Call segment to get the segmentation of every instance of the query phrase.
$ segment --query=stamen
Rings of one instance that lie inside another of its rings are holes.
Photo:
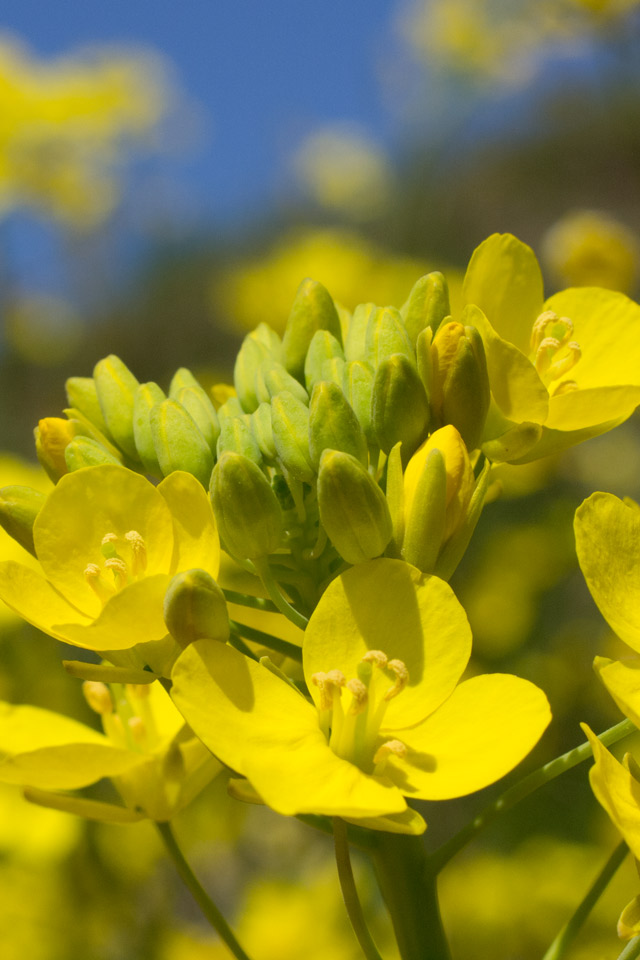
[[[407,751],[406,745],[397,739],[393,739],[382,744],[377,750],[373,758],[374,765],[373,775],[380,775],[384,772],[387,762],[391,757],[395,757],[401,760],[405,758]]]
[[[348,709],[348,714],[353,715],[361,714],[366,710],[368,702],[368,691],[366,685],[359,679],[354,678],[346,683],[346,688],[352,693],[352,701]]]
[[[103,716],[113,713],[113,701],[108,687],[103,682],[95,681],[85,681],[82,685],[82,691],[86,701],[91,708],[98,714]]]
[[[128,569],[126,564],[120,557],[116,557],[105,560],[105,568],[110,569],[113,573],[116,587],[119,591],[129,583]]]
[[[344,674],[337,670],[332,670],[327,673],[323,672],[319,672],[311,676],[312,683],[318,687],[320,695],[320,703],[319,708],[321,711],[330,710],[333,708],[335,692],[345,685],[346,681]]]
[[[381,668],[386,667],[388,659],[385,653],[379,650],[369,650],[362,658],[362,662],[374,664]]]
[[[118,556],[116,546],[119,540],[118,536],[114,533],[108,533],[102,538],[101,545],[101,552],[106,559],[113,558]]]
[[[392,687],[387,690],[384,695],[384,700],[388,701],[398,695],[407,685],[410,679],[408,669],[402,660],[396,659],[388,661],[387,669],[392,671],[395,675],[395,681]]]
[[[132,716],[127,722],[128,727],[135,742],[139,745],[141,745],[145,742],[147,733],[146,726],[141,718],[137,716]]]
[[[555,386],[551,392],[551,396],[558,396],[578,390],[578,384],[573,380],[566,380]]]
[[[558,319],[554,311],[543,311],[534,322],[532,329],[530,343],[530,350],[531,354],[537,354],[540,345],[546,334],[547,329],[549,325]]]
[[[577,364],[581,357],[581,348],[577,342],[572,341],[565,345],[568,352],[553,362],[548,369],[548,378],[552,381],[563,376]]]
[[[112,585],[104,581],[100,567],[94,563],[89,563],[84,571],[85,578],[88,584],[93,590],[103,604],[113,595],[115,591]]]
[[[147,555],[146,544],[142,536],[136,530],[131,530],[125,534],[124,538],[131,550],[132,556],[132,575],[136,577],[145,572],[147,564]]]
[[[543,378],[551,365],[555,352],[560,348],[560,341],[552,337],[545,337],[540,343],[536,352],[534,361],[534,365],[541,378]]]

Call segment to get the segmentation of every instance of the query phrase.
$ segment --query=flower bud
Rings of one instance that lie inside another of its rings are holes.
[[[251,430],[263,457],[269,461],[275,461],[277,453],[273,436],[271,403],[263,402],[251,415]]]
[[[399,311],[392,307],[386,307],[378,310],[370,318],[366,333],[365,354],[363,358],[376,370],[380,363],[393,354],[402,354],[406,357],[413,359],[415,355],[412,343],[403,324]]]
[[[226,549],[234,556],[240,559],[257,559],[268,555],[279,547],[283,529],[283,517],[277,498],[267,478],[255,463],[238,453],[226,452],[221,456],[211,475],[210,496],[220,534]]]
[[[125,364],[116,356],[112,354],[98,362],[94,368],[94,379],[100,407],[109,433],[121,449],[130,457],[137,460],[133,423],[134,404],[138,381]]]
[[[220,426],[222,426],[223,421],[228,418],[241,417],[245,415],[245,411],[237,397],[232,395],[227,398],[224,403],[217,407],[217,415]]]
[[[354,564],[378,557],[383,553],[392,535],[392,523],[384,493],[368,472],[356,458],[347,453],[326,449],[321,456],[318,478],[318,502],[321,522],[338,553],[349,563]]]
[[[405,532],[402,551],[405,559],[429,574],[433,571],[438,555],[444,545],[464,521],[474,488],[474,477],[466,447],[458,431],[449,425],[434,432],[412,457],[407,465],[404,477],[404,504]]]
[[[154,381],[138,385],[134,400],[134,412],[133,417],[135,442],[138,455],[146,472],[153,476],[162,478],[163,474],[159,464],[155,449],[150,421],[151,409],[166,398],[163,390]]]
[[[450,322],[441,326],[432,343],[433,372],[430,397],[433,415],[439,425],[452,424],[461,434],[469,450],[476,449],[479,445],[490,402],[490,391],[484,346],[479,333],[475,328],[454,322]]]
[[[258,376],[262,381],[266,395],[261,394],[261,401],[268,401],[286,390],[302,403],[308,405],[309,395],[301,383],[289,374],[282,364],[269,359],[262,364]]]
[[[376,372],[372,396],[372,423],[378,446],[387,454],[397,442],[402,441],[402,459],[405,463],[427,434],[430,418],[429,403],[422,383],[414,365],[405,355],[396,353],[381,362]]]
[[[40,420],[34,431],[36,453],[39,461],[52,481],[56,483],[68,470],[64,455],[65,448],[79,432],[79,425],[77,421],[50,417]]]
[[[301,382],[304,378],[304,363],[309,346],[316,331],[321,329],[328,330],[341,343],[341,330],[339,317],[334,303],[329,293],[322,284],[307,278],[299,286],[287,323],[283,339],[283,349],[284,365],[290,374]]]
[[[304,373],[306,387],[309,394],[313,390],[314,384],[323,379],[323,367],[326,361],[336,357],[344,360],[344,355],[341,344],[328,330],[318,330],[314,335],[309,346],[305,360]]]
[[[90,466],[109,464],[122,465],[120,460],[115,457],[97,441],[92,438],[80,435],[73,438],[64,450],[65,461],[69,472]]]
[[[401,309],[404,324],[411,340],[415,345],[418,335],[427,327],[431,328],[433,335],[445,317],[449,316],[450,312],[448,286],[445,278],[441,272],[432,272],[420,278],[414,285],[406,302]]]
[[[257,408],[259,401],[256,391],[256,376],[259,368],[263,362],[269,358],[268,347],[253,335],[249,333],[244,339],[237,354],[233,374],[234,384],[237,394],[244,411],[251,413]]]
[[[183,470],[192,474],[207,488],[214,460],[207,443],[192,417],[177,400],[167,399],[153,406],[150,415],[150,426],[156,454],[163,476],[166,476],[177,470]]]
[[[370,364],[359,360],[345,362],[343,369],[342,386],[344,395],[355,413],[364,432],[370,446],[376,446],[376,441],[371,412],[374,381],[374,371]]]
[[[217,453],[218,457],[227,452],[234,452],[243,455],[260,466],[262,462],[262,457],[260,449],[251,429],[251,421],[248,414],[241,417],[230,417],[223,420],[217,443]]]
[[[22,546],[35,556],[35,551],[33,537],[33,525],[38,514],[47,499],[45,494],[27,486],[17,485],[11,485],[0,488],[0,524],[7,533]]]
[[[357,305],[349,322],[344,351],[345,359],[349,361],[361,361],[365,359],[367,330],[371,320],[375,316],[379,309],[375,304],[371,303]]]
[[[226,643],[230,632],[229,619],[226,602],[223,592],[211,575],[202,569],[191,569],[176,574],[171,581],[165,594],[164,603],[164,620],[171,635],[182,648],[199,639],[205,638]]]
[[[194,386],[180,388],[174,398],[190,413],[208,444],[211,450],[215,452],[220,429],[218,418],[214,407],[206,392],[197,382]]]
[[[180,390],[186,387],[200,386],[192,371],[185,367],[181,367],[177,369],[172,378],[169,389],[169,399],[177,399],[177,395]]]
[[[108,431],[99,402],[95,380],[91,377],[70,377],[65,384],[65,389],[70,407],[81,412],[90,423],[94,424],[101,433],[108,437]]]
[[[368,451],[366,438],[356,415],[339,387],[334,382],[320,381],[314,386],[309,413],[309,444],[311,459],[317,470],[322,453],[327,448],[351,454],[366,467],[368,463]]]
[[[312,484],[316,478],[309,448],[309,409],[290,393],[285,391],[272,399],[272,425],[274,442],[278,456],[286,470],[296,479]]]

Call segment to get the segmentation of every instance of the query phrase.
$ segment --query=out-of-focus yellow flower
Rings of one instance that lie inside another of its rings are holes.
[[[366,136],[352,129],[334,126],[321,129],[312,134],[304,141],[294,157],[294,167],[300,180],[311,196],[318,204],[331,210],[340,211],[356,219],[370,219],[383,211],[389,199],[390,181],[390,169],[382,150]]]
[[[636,286],[640,265],[640,238],[630,229],[610,215],[601,212],[584,210],[572,212],[566,215],[550,228],[543,241],[543,257],[559,286],[598,286],[631,294]]]
[[[6,312],[6,335],[12,346],[22,359],[35,366],[54,366],[66,359],[77,347],[83,335],[82,321],[70,303],[59,297],[33,294],[21,297],[10,304]]]
[[[242,327],[253,328],[258,320],[265,322],[279,332],[283,332],[301,277],[312,276],[330,290],[334,299],[351,310],[359,303],[372,302],[382,304],[403,303],[416,278],[429,271],[429,264],[407,257],[392,256],[376,248],[353,232],[326,229],[294,232],[275,245],[265,256],[248,263],[241,264],[230,271],[215,290],[215,296],[220,297],[230,318]],[[461,279],[454,271],[446,270],[452,301],[458,302]]]
[[[13,39],[0,38],[0,212],[19,206],[29,206],[79,228],[91,228],[112,211],[119,198],[118,170],[124,146],[150,137],[167,111],[168,89],[164,68],[158,59],[145,52],[127,53],[114,50],[88,55],[67,56],[51,62],[39,61]]]

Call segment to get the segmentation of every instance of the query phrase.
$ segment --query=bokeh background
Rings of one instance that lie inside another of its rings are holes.
[[[432,268],[445,271],[454,295],[473,247],[493,231],[511,231],[538,251],[549,293],[568,285],[599,284],[638,297],[640,277],[640,9],[635,0],[377,0],[307,4],[281,0],[108,0],[20,0],[0,16],[0,449],[0,482],[48,484],[33,460],[33,426],[65,408],[64,378],[89,375],[98,358],[116,352],[139,377],[166,385],[177,365],[189,365],[206,385],[228,377],[242,334],[262,320],[282,330],[299,281],[307,275],[319,280],[349,309],[362,300],[400,305],[415,279]],[[471,550],[452,581],[475,630],[475,669],[512,671],[540,683],[553,704],[555,723],[523,772],[580,742],[579,720],[600,731],[621,717],[591,674],[593,654],[626,655],[599,616],[577,570],[572,529],[574,508],[595,488],[640,498],[640,444],[637,418],[627,425],[556,459],[502,471],[503,496],[486,508]],[[198,960],[225,955],[184,893],[149,824],[101,826],[30,806],[11,788],[0,790],[0,955],[7,960]],[[585,764],[526,801],[455,859],[442,876],[443,911],[456,960],[539,958],[616,843],[615,833],[589,792]],[[327,841],[296,822],[228,799],[220,777],[175,824],[193,864],[258,960],[355,959],[359,951],[344,918]],[[76,682],[61,672],[61,647],[1,610],[0,617],[0,698],[50,707],[93,722]],[[573,950],[575,960],[614,960],[621,948],[615,933],[616,916],[639,887],[633,866],[626,863]],[[454,803],[429,805],[427,842],[434,848],[501,788]],[[388,928],[366,864],[358,864],[367,906],[384,955],[393,957]],[[3,540],[3,558],[21,549]]]

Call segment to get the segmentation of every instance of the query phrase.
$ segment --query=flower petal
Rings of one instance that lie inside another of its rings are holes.
[[[110,598],[95,621],[89,624],[61,623],[54,624],[54,634],[69,643],[97,651],[110,651],[128,649],[138,644],[162,639],[168,633],[163,614],[164,595],[171,579],[168,574],[148,577],[131,584]]]
[[[90,624],[90,619],[69,603],[40,573],[14,561],[0,562],[0,596],[8,606],[23,618],[44,632],[59,639],[64,639],[54,625],[60,622],[70,622],[75,621],[80,624]]]
[[[588,587],[596,604],[613,631],[635,650],[640,652],[640,580],[637,575],[640,564],[640,510],[634,506],[628,506],[612,494],[598,492],[589,497],[577,510],[574,523],[578,559]]]
[[[605,386],[583,389],[572,390],[568,393],[551,396],[549,403],[549,415],[544,426],[564,431],[576,431],[613,421],[618,424],[628,418],[640,402],[640,386],[623,385],[625,386]]]
[[[80,788],[106,777],[120,774],[147,760],[143,755],[117,748],[103,735],[78,722],[50,711],[30,706],[17,706],[1,703],[0,711],[0,781],[36,787],[47,790]]]
[[[311,813],[352,817],[375,816],[404,811],[406,804],[400,792],[388,781],[368,776],[354,765],[335,756],[319,728],[316,710],[287,684],[259,664],[226,645],[204,640],[190,645],[180,656],[173,670],[172,697],[192,729],[221,761],[248,778],[266,803],[281,814]]]
[[[542,310],[543,296],[542,275],[536,258],[531,248],[510,234],[496,234],[487,238],[473,253],[466,272],[463,289],[465,302],[475,304],[483,311],[500,337],[514,344],[525,354],[529,352],[529,341],[533,323]]]
[[[399,735],[408,748],[406,760],[393,766],[400,775],[405,773],[412,789],[403,787],[400,780],[393,778],[407,795],[429,800],[447,799],[466,795],[497,781],[517,765],[530,751],[539,739],[552,717],[546,695],[530,682],[511,675],[493,674],[475,677],[460,684],[449,698],[437,711],[416,727]]]
[[[602,657],[596,657],[594,661],[594,667],[609,692],[622,712],[640,729],[640,659],[617,661]]]
[[[618,762],[609,751],[598,739],[586,724],[580,725],[591,743],[595,764],[589,772],[589,778],[594,794],[626,841],[636,858],[640,858],[640,785],[627,768]]]
[[[101,566],[105,560],[101,550],[102,538],[109,532],[121,537],[135,529],[145,541],[147,552],[147,575],[169,572],[173,548],[173,524],[166,502],[153,485],[143,477],[123,467],[112,465],[102,465],[78,470],[63,476],[48,498],[34,524],[34,540],[37,554],[46,577],[63,595],[87,614],[97,617],[102,604],[85,580],[84,571],[89,562]]]
[[[433,711],[450,694],[466,666],[471,651],[471,631],[465,613],[449,586],[442,580],[422,574],[418,569],[400,560],[376,559],[356,566],[332,582],[323,595],[306,628],[303,649],[304,674],[310,691],[318,704],[319,691],[311,680],[315,673],[339,668],[348,680],[355,677],[360,660],[368,650],[381,650],[390,658],[398,658],[406,664],[410,677],[409,684],[400,695],[389,701],[384,727],[399,728],[413,725]]]
[[[204,569],[214,577],[218,577],[220,562],[220,543],[215,519],[208,495],[198,480],[190,474],[182,471],[175,471],[163,480],[157,487],[158,492],[163,496],[169,507],[173,519],[175,535],[175,549],[172,567],[173,572],[197,568]]]

